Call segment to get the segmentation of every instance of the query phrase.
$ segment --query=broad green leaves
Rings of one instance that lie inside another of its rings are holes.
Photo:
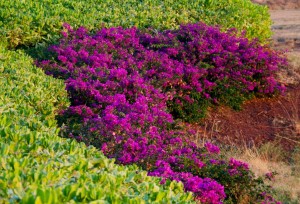
[[[142,171],[135,166],[121,166],[114,164],[113,160],[108,159],[100,152],[91,146],[87,148],[84,144],[69,140],[59,138],[54,114],[59,108],[69,105],[63,82],[45,75],[41,70],[32,65],[32,60],[22,52],[13,52],[0,48],[0,56],[5,60],[0,60],[0,67],[4,67],[0,73],[0,203],[30,203],[34,204],[55,203],[74,203],[81,202],[86,203],[92,201],[92,203],[188,203],[193,202],[192,194],[183,192],[183,184],[168,181],[167,185],[161,186],[159,178],[149,177],[146,172]]]
[[[271,35],[270,27],[271,22],[267,7],[265,7],[254,4],[249,0],[182,0],[147,0],[143,1],[137,0],[87,0],[83,1],[67,0],[26,0],[22,1],[18,0],[0,0],[0,36],[7,41],[10,47],[37,45],[44,42],[51,42],[57,39],[62,28],[62,23],[66,22],[75,27],[84,26],[91,30],[95,30],[103,25],[108,26],[117,26],[130,27],[135,26],[141,28],[151,27],[157,29],[173,29],[178,28],[179,24],[190,22],[192,23],[202,21],[210,25],[219,25],[225,30],[234,27],[239,31],[246,30],[249,38],[258,38],[264,43]]]

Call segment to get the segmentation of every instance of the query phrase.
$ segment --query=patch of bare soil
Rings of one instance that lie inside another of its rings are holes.
[[[300,57],[300,9],[298,10],[272,10],[270,11],[271,17],[273,21],[272,30],[274,33],[272,39],[273,37],[273,46],[277,49],[286,49],[290,51],[294,51],[298,53]]]
[[[275,10],[292,9],[300,9],[300,0],[251,0],[255,3],[257,3],[263,5],[267,5],[270,9]]]
[[[274,43],[274,47],[280,49],[287,49],[291,51],[295,51],[295,50],[300,52],[300,0],[252,0],[252,2],[263,5],[267,5],[270,10],[271,18],[273,21],[272,29],[274,33],[273,37]]]
[[[199,128],[199,133],[206,136],[206,139],[211,140],[216,140],[224,144],[246,145],[250,147],[254,145],[257,146],[270,142],[274,142],[282,145],[285,149],[290,150],[299,145],[300,145],[300,85],[294,87],[290,87],[286,95],[273,98],[254,99],[246,102],[243,106],[241,111],[235,111],[227,107],[223,107],[212,110]]]

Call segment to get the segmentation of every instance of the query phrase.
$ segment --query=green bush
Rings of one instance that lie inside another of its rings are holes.
[[[0,46],[0,203],[49,203],[84,202],[95,201],[91,203],[193,203],[193,197],[191,193],[184,193],[182,184],[168,181],[165,186],[160,185],[160,179],[147,176],[147,172],[139,170],[136,166],[122,166],[114,164],[113,160],[107,158],[93,147],[87,147],[83,144],[71,140],[63,139],[57,136],[59,130],[56,126],[55,115],[54,113],[68,104],[63,82],[45,75],[41,70],[32,65],[32,59],[20,51],[14,52],[5,50]]]
[[[110,26],[120,26],[127,27],[136,26],[140,28],[151,27],[158,29],[171,29],[178,28],[180,23],[195,22],[202,21],[209,25],[220,25],[224,30],[234,27],[241,31],[246,29],[248,38],[259,38],[264,44],[271,35],[270,27],[271,23],[267,7],[254,4],[249,0],[147,0],[143,1],[137,0],[87,0],[83,1],[69,0],[42,0],[38,1],[34,0],[0,0],[0,38],[6,38],[9,47],[38,45],[40,43],[54,41],[59,37],[59,33],[62,28],[62,23],[67,22],[75,27],[81,25],[93,30],[103,25]]]

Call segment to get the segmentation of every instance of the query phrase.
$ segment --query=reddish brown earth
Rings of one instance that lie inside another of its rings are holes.
[[[271,141],[283,146],[286,149],[293,149],[295,146],[300,145],[300,85],[289,87],[287,93],[283,96],[272,98],[254,99],[246,102],[242,107],[242,111],[235,111],[227,107],[223,107],[212,110],[200,126],[199,130],[199,134],[204,136],[210,140],[216,140],[225,144],[244,145],[250,147],[254,145],[257,146]]]
[[[270,10],[271,16],[274,23],[272,29],[274,33],[273,38],[273,47],[276,49],[286,49],[290,50],[287,54],[290,60],[290,66],[283,68],[278,75],[278,79],[288,87],[285,95],[272,98],[256,98],[243,104],[241,111],[235,111],[227,107],[220,107],[210,111],[209,115],[198,127],[199,135],[203,135],[209,140],[216,140],[223,143],[231,145],[247,145],[248,147],[253,145],[257,146],[271,141],[278,145],[282,146],[287,150],[291,150],[300,145],[300,0],[275,0],[271,1],[263,0],[255,0],[262,4],[266,4],[272,9],[294,9],[292,10]]]

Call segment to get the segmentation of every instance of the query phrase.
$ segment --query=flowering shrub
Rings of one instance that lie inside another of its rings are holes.
[[[175,128],[175,124],[169,110],[177,117],[189,119],[188,115],[193,111],[203,111],[196,106],[200,104],[207,106],[211,103],[227,103],[222,98],[222,94],[231,89],[242,95],[248,95],[252,93],[272,93],[283,90],[274,80],[272,73],[284,61],[278,54],[244,38],[234,37],[233,33],[221,33],[218,29],[200,23],[191,25],[183,25],[179,30],[167,31],[162,33],[140,32],[137,28],[124,29],[120,27],[116,28],[104,28],[93,35],[89,35],[86,29],[82,27],[74,31],[69,25],[65,25],[66,31],[62,33],[64,37],[59,44],[51,47],[52,51],[56,53],[55,60],[45,60],[37,63],[46,73],[66,80],[66,86],[70,97],[71,105],[67,110],[62,111],[58,119],[62,127],[62,134],[67,137],[71,137],[100,148],[106,156],[117,159],[118,163],[127,164],[135,163],[148,171],[150,176],[159,176],[165,179],[183,181],[186,190],[194,192],[198,199],[203,203],[221,203],[225,198],[233,202],[239,202],[239,192],[246,191],[256,200],[262,199],[261,192],[257,190],[261,183],[256,180],[246,164],[232,159],[228,162],[221,159],[219,148],[212,144],[208,143],[202,148],[193,143],[188,136],[194,132],[185,132]],[[191,118],[197,118],[197,112]]]
[[[0,144],[1,148],[0,155],[1,160],[0,175],[0,204],[17,203],[27,204],[34,203],[135,203],[178,203],[183,204],[194,203],[192,193],[185,192],[182,184],[175,181],[169,181],[163,185],[160,184],[161,178],[147,176],[147,172],[134,165],[126,166],[114,164],[114,159],[109,159],[93,146],[88,147],[84,144],[71,139],[62,138],[58,137],[59,130],[57,126],[54,113],[63,107],[68,107],[68,98],[67,93],[63,88],[64,82],[44,74],[42,70],[32,65],[33,60],[22,51],[9,51],[0,45],[0,89]]]
[[[226,33],[222,33],[218,28],[199,23],[197,24],[190,24],[181,26],[179,30],[171,31],[167,31],[155,35],[145,34],[142,38],[141,43],[149,49],[155,50],[161,53],[167,54],[170,59],[180,62],[181,67],[177,65],[175,70],[166,65],[164,72],[168,73],[167,77],[156,74],[152,75],[159,78],[160,85],[168,85],[167,90],[174,90],[173,100],[169,102],[169,107],[173,116],[183,118],[188,121],[196,121],[205,115],[205,110],[210,103],[217,104],[225,104],[237,109],[244,100],[250,98],[254,94],[258,95],[263,94],[271,95],[279,92],[283,92],[285,88],[274,80],[274,72],[278,67],[286,64],[285,60],[280,53],[271,50],[264,46],[259,45],[257,41],[250,41],[246,38],[240,37],[236,37],[234,29]],[[160,68],[157,72],[164,68]]]

